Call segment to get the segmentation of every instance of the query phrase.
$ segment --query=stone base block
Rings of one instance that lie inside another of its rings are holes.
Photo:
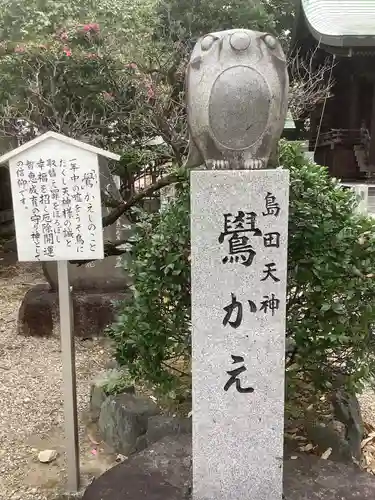
[[[102,292],[95,290],[94,292],[88,291],[73,292],[72,297],[75,336],[82,338],[90,338],[102,335],[106,327],[114,321],[115,317],[115,308],[114,303],[126,299],[128,294],[121,292]],[[22,335],[31,336],[48,336],[54,334],[59,335],[59,323],[58,292],[52,291],[48,285],[36,285],[27,291],[20,307],[18,317],[18,333]]]

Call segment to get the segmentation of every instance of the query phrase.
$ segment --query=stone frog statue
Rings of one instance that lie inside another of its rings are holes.
[[[187,110],[190,139],[186,167],[193,168],[204,166],[208,169],[262,169],[276,166],[274,162],[277,155],[277,144],[283,130],[287,112],[289,83],[287,69],[286,58],[278,40],[269,34],[243,29],[234,29],[209,34],[200,39],[194,47],[186,73]]]

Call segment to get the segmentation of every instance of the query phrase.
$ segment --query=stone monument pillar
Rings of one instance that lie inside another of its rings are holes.
[[[193,389],[193,500],[282,500],[285,324],[289,178],[288,171],[276,167],[277,144],[283,129],[287,108],[288,80],[285,57],[278,41],[269,34],[245,30],[231,30],[207,35],[196,44],[187,71],[187,95],[190,148],[187,166],[194,169],[191,173],[191,209]]]

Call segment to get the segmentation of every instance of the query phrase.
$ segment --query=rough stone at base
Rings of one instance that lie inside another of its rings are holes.
[[[148,425],[147,432],[138,438],[134,447],[134,453],[139,452],[151,446],[156,442],[163,439],[168,436],[177,436],[183,434],[192,434],[192,420],[188,418],[178,417],[173,417],[162,415],[156,415],[150,417],[148,420]]]
[[[120,395],[108,397],[102,405],[98,423],[99,429],[104,441],[117,452],[126,456],[143,446],[139,443],[139,439],[146,434],[148,427],[148,420],[150,416],[157,415],[159,411],[158,407],[151,399],[130,394],[120,394]]]
[[[180,434],[179,436],[167,437],[159,441],[149,448],[125,461],[106,472],[89,486],[83,496],[83,500],[184,500],[189,498],[189,484],[191,480],[191,435]],[[291,453],[286,453],[284,464],[284,492],[285,500],[375,500],[375,478],[371,475],[354,466],[320,459],[312,455],[293,452],[293,456],[298,458],[291,460]]]
[[[48,285],[36,285],[27,291],[22,301],[18,314],[18,333],[27,336],[48,336],[52,334],[53,330],[53,318],[55,313],[57,297],[55,293],[51,293]]]
[[[352,455],[358,461],[361,459],[361,445],[364,434],[364,424],[358,399],[355,395],[350,393],[342,387],[340,387],[333,392],[332,403],[335,417],[346,427],[345,439]]]
[[[173,417],[169,417],[164,415],[157,415],[149,418],[148,423],[148,429],[146,434],[148,446],[162,439],[167,436],[174,436],[182,434],[191,434],[192,430],[192,418]]]
[[[340,435],[331,423],[325,425],[320,422],[313,423],[307,422],[306,427],[307,436],[309,441],[310,442],[318,447],[318,453],[322,454],[330,447],[332,451],[330,456],[331,460],[347,463],[353,463],[351,450],[349,444]]]
[[[90,417],[92,421],[96,421],[99,419],[101,407],[107,398],[108,396],[105,391],[104,388],[93,383],[90,389]]]
[[[120,292],[103,292],[82,291],[73,293],[73,311],[75,332],[76,336],[87,338],[91,338],[103,332],[115,319],[115,307],[114,302],[125,299],[125,294]]]
[[[285,500],[371,500],[375,498],[375,480],[374,476],[360,470],[357,466],[334,462],[330,460],[322,460],[313,455],[305,454],[298,454],[296,460],[286,459],[284,462],[284,490]]]
[[[18,333],[27,336],[49,336],[55,333],[59,336],[59,325],[58,292],[51,291],[48,285],[35,285],[26,292],[20,307],[18,317]],[[127,297],[126,293],[118,292],[98,292],[97,289],[94,293],[90,291],[76,293],[72,293],[74,325],[75,336],[83,338],[91,338],[102,334],[107,326],[112,323],[115,317],[115,313],[114,302],[123,300]]]
[[[99,419],[101,408],[106,399],[111,395],[105,391],[109,384],[114,385],[118,381],[125,376],[125,372],[117,368],[113,368],[104,371],[97,375],[92,381],[90,389],[90,416],[93,422]],[[130,385],[127,387],[122,389],[121,393],[135,394],[135,387]]]
[[[305,424],[308,439],[312,444],[317,445],[317,454],[321,455],[329,448],[333,449],[330,456],[331,460],[347,463],[353,463],[353,458],[357,461],[361,461],[361,445],[364,435],[364,425],[358,400],[354,394],[351,394],[342,386],[335,389],[329,396],[333,409],[333,419],[323,421],[316,412],[308,412]]]

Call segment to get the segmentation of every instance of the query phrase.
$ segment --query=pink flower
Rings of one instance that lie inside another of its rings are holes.
[[[17,45],[14,50],[17,53],[24,53],[26,49],[25,48],[23,45]]]
[[[63,51],[66,56],[70,57],[72,54],[71,49],[70,51],[69,47],[64,47]]]
[[[126,67],[130,69],[137,69],[138,67],[136,63],[133,62],[126,65]]]
[[[102,95],[103,99],[107,101],[111,101],[115,99],[114,98],[113,93],[104,91],[103,90]]]
[[[150,86],[152,85],[148,86],[147,91],[147,95],[148,99],[152,99],[155,98],[155,92],[152,86]]]
[[[99,24],[97,23],[88,23],[90,24],[86,24],[83,26],[83,30],[86,32],[99,32],[100,28]]]

